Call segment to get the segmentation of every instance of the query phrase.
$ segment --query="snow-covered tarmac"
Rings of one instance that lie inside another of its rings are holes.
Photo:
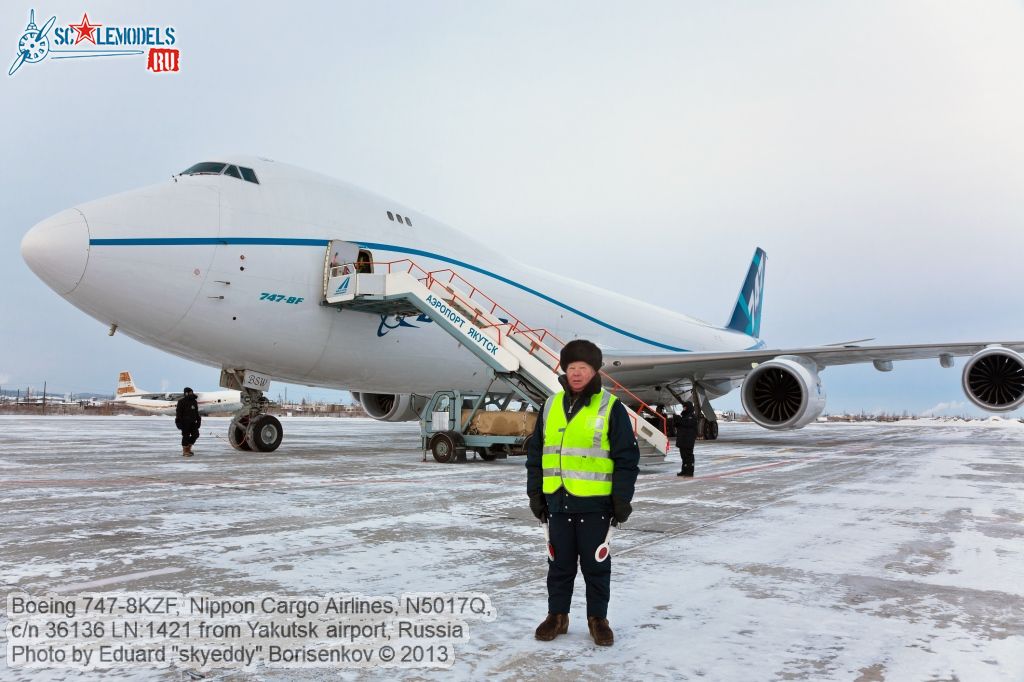
[[[284,419],[285,443],[273,454],[237,453],[225,441],[227,419],[205,419],[195,458],[183,460],[171,418],[0,418],[0,577],[4,596],[15,590],[34,594],[157,590],[220,595],[357,593],[365,595],[471,591],[489,594],[499,614],[493,622],[471,622],[469,642],[455,644],[456,664],[448,670],[221,670],[206,679],[526,679],[887,680],[1024,680],[1024,425],[1016,422],[857,424],[820,424],[792,433],[770,433],[751,425],[723,424],[721,441],[697,444],[697,479],[677,479],[678,459],[643,463],[632,518],[614,540],[611,621],[617,639],[613,648],[596,648],[587,635],[581,577],[567,634],[550,643],[536,642],[531,634],[546,612],[542,532],[525,504],[523,458],[444,465],[421,461],[417,425],[341,419]],[[5,645],[0,648],[0,679],[189,679],[179,670],[134,669],[87,673],[7,667]]]

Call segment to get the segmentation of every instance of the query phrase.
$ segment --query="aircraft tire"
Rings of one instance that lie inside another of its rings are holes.
[[[246,434],[246,441],[253,450],[261,452],[271,452],[277,449],[283,440],[283,429],[278,419],[272,415],[260,414],[250,421]]]
[[[435,434],[430,438],[429,447],[435,460],[440,463],[448,463],[454,461],[456,454],[456,450],[461,440],[454,432],[440,432]]]
[[[247,432],[250,419],[249,414],[234,417],[231,422],[228,431],[228,440],[230,444],[235,450],[244,451],[252,451],[247,439]]]
[[[718,423],[715,421],[705,421],[704,430],[704,440],[717,440],[719,433]]]

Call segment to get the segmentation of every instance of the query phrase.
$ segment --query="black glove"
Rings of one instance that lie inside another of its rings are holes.
[[[547,522],[548,516],[548,510],[546,498],[542,493],[535,493],[530,495],[530,508],[535,517],[539,519],[542,522]]]
[[[616,525],[626,522],[631,514],[632,510],[631,504],[629,502],[617,497],[612,496],[613,515]]]

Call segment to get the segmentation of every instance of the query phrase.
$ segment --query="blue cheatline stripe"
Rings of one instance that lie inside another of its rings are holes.
[[[555,299],[527,286],[487,270],[462,261],[426,251],[379,243],[363,242],[357,242],[360,247],[371,249],[377,249],[420,256],[442,261],[483,274],[547,301],[607,329],[644,343],[671,351],[682,352],[692,352],[687,349],[672,346],[648,339],[609,324]]]
[[[90,245],[101,246],[164,246],[238,244],[259,245],[308,246],[326,247],[330,240],[316,239],[260,238],[201,238],[191,237],[189,238],[138,238],[116,239],[90,239]]]
[[[477,272],[507,284],[551,303],[598,325],[625,336],[652,346],[676,352],[693,352],[686,349],[677,347],[655,341],[624,330],[596,318],[531,288],[507,278],[469,263],[427,251],[386,244],[369,242],[354,242],[360,247],[420,256],[448,263]],[[238,237],[210,238],[191,237],[193,238],[134,238],[112,239],[90,239],[90,246],[169,246],[235,244],[326,247],[331,240],[315,239],[266,238],[242,238]],[[754,350],[764,346],[763,340],[746,350]]]

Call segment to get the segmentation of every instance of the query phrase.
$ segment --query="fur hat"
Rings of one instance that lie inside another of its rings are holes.
[[[591,366],[598,373],[603,363],[603,357],[600,348],[590,341],[581,339],[577,339],[569,342],[562,348],[560,355],[560,366],[563,372],[567,369],[568,365],[573,362],[580,361],[584,362]]]
[[[185,387],[182,392],[186,395],[191,394],[193,393],[193,389],[189,387]]]

